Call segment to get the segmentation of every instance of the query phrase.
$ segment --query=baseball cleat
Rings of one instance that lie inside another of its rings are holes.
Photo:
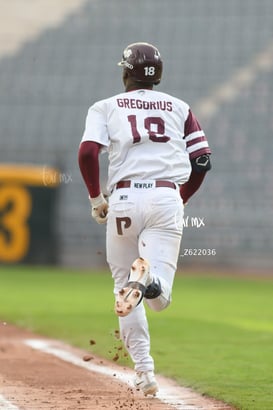
[[[139,258],[134,261],[130,272],[127,286],[120,290],[117,296],[115,306],[115,313],[119,316],[127,316],[141,301],[146,291],[147,287],[152,281],[150,273],[148,261],[142,258]]]
[[[150,269],[149,262],[145,259],[140,257],[136,259],[132,265],[130,273],[128,282],[131,283],[138,283],[144,286],[145,287],[152,282],[152,279],[150,275]]]
[[[133,309],[135,307],[139,304],[143,297],[143,296],[142,292],[137,289],[134,289],[130,287],[126,287],[121,290],[118,294],[116,301],[115,307],[115,311],[118,316],[127,316]]]
[[[135,386],[137,390],[141,390],[145,396],[152,395],[150,396],[155,396],[158,391],[158,385],[155,378],[153,371],[150,371],[146,372],[136,372],[134,383]]]

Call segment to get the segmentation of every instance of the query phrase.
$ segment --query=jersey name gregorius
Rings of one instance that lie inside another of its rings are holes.
[[[94,141],[102,145],[109,155],[109,164],[107,189],[111,192],[115,184],[121,180],[135,179],[142,180],[169,180],[179,184],[185,183],[189,178],[191,171],[190,159],[210,152],[206,137],[198,122],[187,103],[168,94],[152,90],[141,89],[120,94],[97,102],[89,108],[82,141]]]

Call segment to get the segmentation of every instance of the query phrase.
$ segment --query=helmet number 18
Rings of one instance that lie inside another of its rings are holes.
[[[155,67],[153,66],[147,66],[145,67],[144,68],[145,76],[154,76],[155,74]]]

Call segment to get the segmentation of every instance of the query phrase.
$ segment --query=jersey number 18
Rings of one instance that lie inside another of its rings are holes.
[[[170,140],[170,137],[164,135],[165,131],[165,124],[164,120],[160,117],[146,117],[144,120],[144,126],[147,131],[148,131],[149,139],[153,141],[154,142],[164,142],[164,143]],[[138,130],[137,127],[137,122],[136,115],[130,115],[127,117],[131,127],[131,128],[133,139],[133,143],[137,143],[141,141],[141,135]],[[152,125],[156,126],[156,131],[152,131]]]

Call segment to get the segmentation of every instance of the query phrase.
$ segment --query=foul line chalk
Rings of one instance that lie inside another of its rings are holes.
[[[0,409],[3,410],[19,410],[19,408],[14,405],[6,399],[5,400],[4,396],[0,394]]]
[[[95,373],[99,373],[103,375],[113,377],[121,382],[133,387],[132,377],[133,373],[120,371],[112,368],[112,369],[104,365],[98,365],[89,362],[85,362],[80,358],[72,353],[62,348],[55,346],[53,340],[52,342],[38,339],[28,339],[23,342],[28,346],[44,353],[50,354],[64,361],[83,368]],[[160,383],[160,391],[157,395],[156,398],[168,405],[173,406],[177,410],[205,410],[205,407],[201,406],[197,406],[189,403],[186,403],[184,398],[179,395],[175,386],[169,386],[165,383]]]

